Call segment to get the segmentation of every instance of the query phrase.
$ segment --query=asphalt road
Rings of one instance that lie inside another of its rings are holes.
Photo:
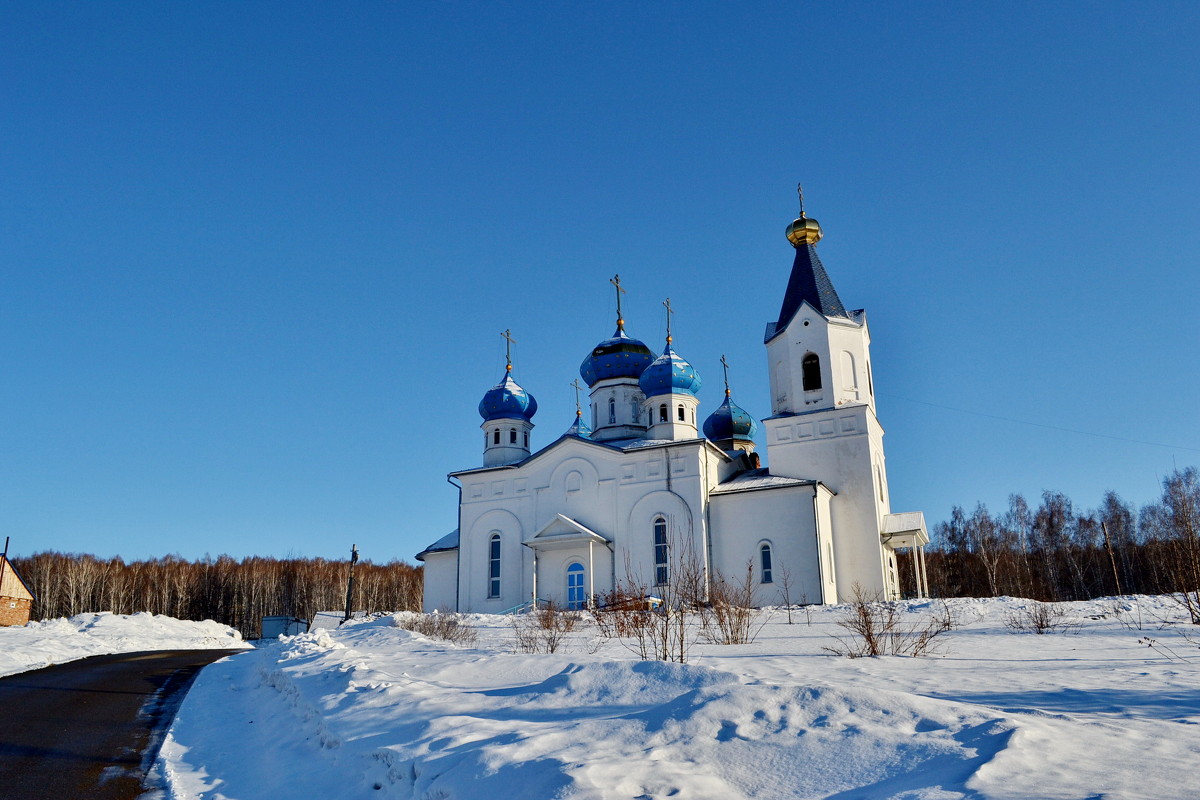
[[[201,667],[240,650],[175,650],[97,656],[0,678],[0,800],[134,800],[146,791],[143,785],[165,731]]]

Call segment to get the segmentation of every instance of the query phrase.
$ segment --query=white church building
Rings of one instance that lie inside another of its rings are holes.
[[[698,424],[700,378],[694,368],[673,349],[669,324],[666,346],[660,355],[624,331],[618,278],[616,330],[584,359],[579,372],[590,391],[590,425],[581,409],[567,432],[541,450],[530,451],[536,400],[512,379],[510,358],[502,381],[486,393],[479,406],[484,436],[483,465],[449,474],[460,490],[458,529],[424,549],[424,609],[501,613],[537,600],[575,609],[590,606],[633,576],[650,591],[670,581],[681,551],[698,560],[706,580],[743,580],[749,563],[758,605],[780,604],[785,575],[790,602],[833,603],[849,600],[858,586],[871,596],[900,597],[897,551],[908,548],[916,593],[925,594],[923,547],[929,541],[921,512],[891,513],[881,425],[877,419],[865,312],[845,309],[816,251],[822,228],[802,212],[786,229],[796,254],[779,313],[765,328],[772,414],[764,420],[768,467],[762,467],[752,439],[757,422],[732,401],[727,381],[723,403]]]

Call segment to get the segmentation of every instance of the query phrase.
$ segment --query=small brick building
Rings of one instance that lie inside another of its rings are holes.
[[[29,622],[33,597],[26,585],[8,559],[0,555],[0,626],[24,625]]]

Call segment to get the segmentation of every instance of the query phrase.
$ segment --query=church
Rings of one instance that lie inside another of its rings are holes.
[[[673,347],[669,317],[665,347],[659,355],[624,330],[619,277],[613,279],[617,295],[616,330],[588,354],[578,370],[589,391],[589,415],[578,404],[575,422],[557,440],[534,452],[529,442],[537,400],[513,380],[510,355],[503,378],[479,402],[484,442],[482,465],[449,473],[459,491],[458,528],[416,555],[424,564],[424,609],[498,614],[543,601],[571,609],[592,607],[632,579],[652,596],[672,579],[685,552],[707,582],[725,578],[741,583],[749,569],[757,605],[790,603],[833,603],[849,601],[860,587],[869,597],[900,598],[897,552],[907,551],[916,595],[926,594],[923,549],[929,541],[922,512],[891,513],[881,426],[877,418],[865,311],[846,309],[818,255],[821,227],[804,213],[802,196],[800,216],[785,229],[795,254],[778,316],[765,325],[771,416],[763,419],[768,465],[763,466],[753,440],[759,423],[733,401],[727,379],[723,402],[700,423],[700,375]]]

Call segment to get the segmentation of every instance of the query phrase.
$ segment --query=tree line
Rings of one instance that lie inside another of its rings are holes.
[[[322,559],[279,559],[255,556],[238,561],[227,555],[190,562],[176,555],[127,563],[118,557],[105,560],[86,554],[66,554],[50,551],[24,558],[12,557],[12,562],[35,597],[32,619],[48,619],[104,610],[122,614],[150,612],[188,620],[211,619],[237,628],[245,638],[257,638],[262,616],[289,616],[310,621],[317,611],[345,609],[349,562]],[[380,566],[363,560],[354,566],[354,610],[369,611],[421,610],[422,599],[422,571],[418,567],[396,560]]]
[[[1162,498],[1136,510],[1111,491],[1105,494],[1098,508],[1078,511],[1062,492],[1044,491],[1039,506],[1033,509],[1021,494],[1010,495],[1008,509],[996,515],[981,503],[971,512],[955,506],[949,520],[936,524],[927,556],[927,569],[931,594],[942,597],[1011,595],[1047,601],[1081,600],[1110,595],[1138,593],[1178,593],[1195,621],[1200,623],[1200,478],[1195,467],[1175,471],[1163,480]],[[912,592],[911,564],[901,570],[902,590]]]

